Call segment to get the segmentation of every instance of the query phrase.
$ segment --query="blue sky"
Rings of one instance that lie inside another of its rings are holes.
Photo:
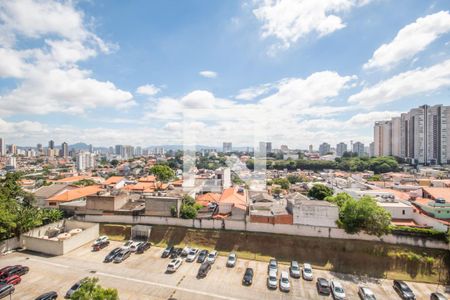
[[[450,104],[450,2],[417,0],[324,0],[319,3],[313,0],[221,1],[134,1],[125,4],[119,1],[68,1],[36,0],[10,1],[0,0],[0,135],[9,143],[32,145],[54,139],[56,143],[81,141],[104,147],[120,143],[139,145],[178,144],[183,142],[183,130],[193,131],[199,144],[219,145],[224,141],[231,141],[236,145],[249,145],[255,140],[254,127],[277,146],[281,144],[304,148],[326,141],[333,145],[341,141],[360,140],[367,144],[371,141],[373,121],[389,118],[421,104]]]

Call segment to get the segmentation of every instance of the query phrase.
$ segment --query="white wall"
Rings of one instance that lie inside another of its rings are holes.
[[[20,240],[20,239],[14,237],[0,242],[0,253],[3,253],[17,248],[21,247]]]
[[[353,235],[347,234],[344,230],[336,228],[317,226],[278,224],[254,223],[249,222],[225,219],[222,226],[222,220],[187,220],[174,218],[139,216],[115,215],[87,215],[77,217],[78,219],[90,222],[111,223],[136,224],[163,225],[172,226],[193,227],[201,229],[221,229],[224,225],[223,229],[228,230],[259,232],[282,234],[315,237],[343,239],[373,241],[422,247],[442,249],[449,249],[449,245],[441,241],[431,240],[416,237],[389,235],[379,237],[362,233]]]

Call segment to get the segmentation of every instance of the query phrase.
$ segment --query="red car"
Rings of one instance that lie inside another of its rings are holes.
[[[5,285],[9,284],[16,285],[20,283],[21,281],[21,277],[17,275],[13,275],[11,276],[1,280],[0,283],[0,285]]]

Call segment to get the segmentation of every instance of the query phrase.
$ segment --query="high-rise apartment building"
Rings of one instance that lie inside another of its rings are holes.
[[[0,156],[5,156],[6,154],[6,147],[4,138],[0,138]]]
[[[135,156],[142,156],[143,152],[142,153],[142,148],[141,146],[137,146],[135,149]]]
[[[374,156],[388,156],[392,155],[392,121],[379,121],[375,122],[374,129]]]
[[[52,140],[51,139],[48,143],[48,148],[53,150],[54,148],[54,141]]]
[[[64,158],[67,158],[69,154],[68,143],[64,142],[61,145],[60,156]]]
[[[360,157],[364,156],[365,153],[364,144],[360,142],[355,142],[354,144],[353,142],[353,147],[352,152],[357,154]]]
[[[232,142],[223,142],[223,151],[224,153],[228,153],[232,152]]]
[[[9,154],[14,155],[18,154],[17,153],[17,146],[15,144],[11,144],[9,147]]]
[[[347,144],[342,142],[341,142],[336,145],[336,156],[341,157],[342,157],[345,152],[347,152]]]
[[[390,121],[376,122],[374,130],[375,156],[388,155],[398,156],[406,159],[412,163],[423,164],[444,164],[450,162],[450,106],[437,105],[433,106],[424,105],[413,109],[406,113],[402,113],[400,117],[395,117]],[[389,143],[391,148],[389,154],[378,150],[383,148],[383,144],[387,138],[381,133],[380,124],[390,123],[390,139]]]
[[[77,168],[79,171],[83,171],[95,168],[96,164],[96,155],[92,153],[88,152],[84,152],[82,151],[76,154],[76,164]]]
[[[36,149],[37,147],[37,151],[40,155],[43,151],[43,148],[42,144],[38,143],[40,144],[37,144]]]
[[[325,155],[329,153],[330,151],[331,153],[331,148],[330,144],[329,144],[325,142],[323,143],[319,146],[319,154],[321,155]]]

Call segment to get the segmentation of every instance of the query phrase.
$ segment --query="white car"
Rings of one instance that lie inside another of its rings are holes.
[[[174,273],[172,272],[176,272],[181,265],[182,263],[182,259],[178,258],[177,259],[173,259],[168,265],[167,268],[167,272]]]
[[[278,283],[277,274],[274,270],[270,271],[267,280],[267,287],[270,289],[277,289]]]
[[[198,255],[199,249],[193,248],[188,252],[188,254],[186,258],[186,262],[192,262],[196,260],[194,259],[196,259]]]
[[[212,251],[208,254],[208,255],[206,260],[211,264],[213,264],[215,261],[218,255],[218,252],[214,250]]]
[[[133,244],[135,242],[132,240],[127,240],[129,241],[125,242],[123,246],[120,247],[123,249],[127,249],[128,251]]]
[[[99,243],[108,241],[109,240],[108,236],[101,236],[99,237],[94,241],[94,245]]]
[[[346,295],[344,290],[343,287],[339,281],[337,281],[333,280],[332,282],[331,280],[331,291],[334,299],[337,300],[342,300],[346,299]]]
[[[134,241],[133,241],[129,249],[130,249],[131,252],[136,252],[136,251],[138,247],[142,242]]]
[[[233,252],[229,254],[226,265],[228,267],[234,267],[236,265],[237,257],[235,253]]]
[[[288,272],[282,270],[279,282],[280,290],[284,292],[288,292],[290,291],[290,287],[289,276]]]
[[[190,247],[186,246],[185,246],[182,251],[181,253],[181,257],[186,257],[189,253],[191,249]]]
[[[311,265],[307,263],[306,262],[303,266],[302,275],[304,280],[312,281],[313,279],[313,274]]]

